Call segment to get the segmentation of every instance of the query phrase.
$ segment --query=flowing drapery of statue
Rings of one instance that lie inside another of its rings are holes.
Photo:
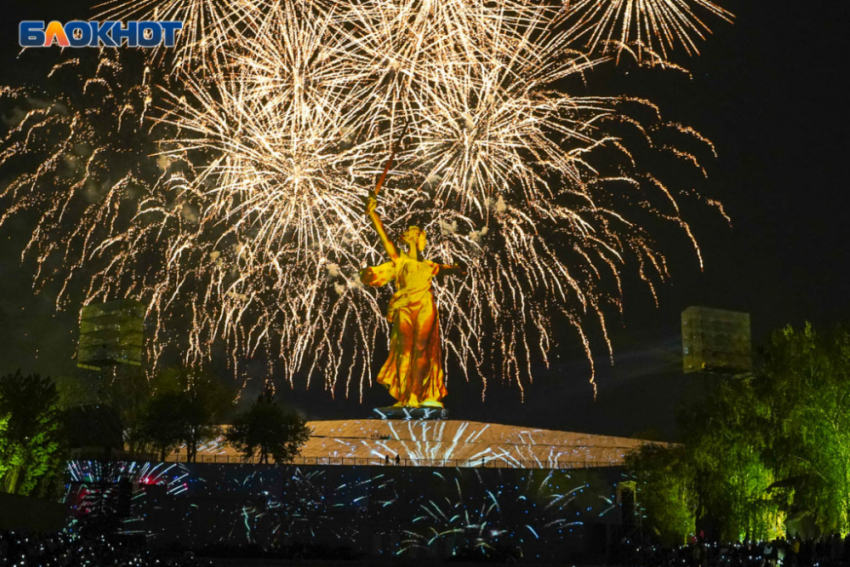
[[[459,266],[439,264],[422,257],[427,241],[425,230],[411,225],[400,237],[400,251],[387,235],[382,222],[376,211],[377,203],[376,192],[369,196],[366,211],[391,261],[380,265],[363,269],[360,273],[361,281],[366,285],[377,287],[394,281],[397,289],[389,304],[387,317],[392,326],[388,358],[379,372],[377,379],[397,401],[394,407],[429,407],[442,408],[446,392],[438,313],[432,289],[432,279],[440,273],[466,274]]]

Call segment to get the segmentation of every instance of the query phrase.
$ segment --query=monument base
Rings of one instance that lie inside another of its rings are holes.
[[[373,409],[373,418],[385,420],[444,420],[448,419],[449,414],[448,410],[444,408],[426,407],[385,407],[383,408],[377,408]]]

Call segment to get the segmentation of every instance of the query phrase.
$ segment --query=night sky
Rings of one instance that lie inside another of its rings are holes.
[[[593,92],[636,94],[659,103],[666,117],[692,126],[714,142],[720,159],[703,161],[710,175],[707,196],[720,200],[734,223],[731,228],[711,211],[690,219],[706,263],[704,272],[684,243],[674,245],[669,255],[673,281],[659,288],[660,306],[656,308],[649,290],[633,281],[626,284],[624,317],[610,316],[616,363],[611,367],[601,342],[596,345],[599,393],[595,403],[587,379],[590,371],[573,334],[565,330],[558,351],[552,353],[550,369],[536,369],[534,385],[526,385],[524,404],[516,387],[492,380],[482,404],[480,379],[463,382],[463,376],[449,368],[449,406],[453,418],[613,434],[630,435],[651,427],[669,431],[673,407],[684,383],[681,373],[680,311],[693,304],[750,312],[754,346],[763,343],[769,331],[788,324],[799,326],[807,320],[821,327],[850,322],[847,276],[850,253],[847,240],[848,192],[845,169],[850,158],[846,81],[850,3],[831,1],[788,3],[728,0],[719,2],[738,16],[734,26],[712,19],[714,36],[700,46],[703,55],[689,60],[683,52],[673,59],[689,67],[693,79],[678,74],[624,69],[618,77],[589,77]],[[32,263],[19,261],[28,224],[18,219],[0,230],[0,373],[17,370],[56,375],[71,371],[76,338],[76,312],[55,313],[51,289],[35,296],[32,291]],[[25,62],[17,60],[17,23],[23,19],[88,19],[90,3],[81,1],[13,0],[4,3],[0,50],[3,84],[36,79]],[[371,407],[390,404],[390,397],[377,386],[368,393],[363,406],[356,400],[333,399],[323,389],[286,391],[287,400],[313,420],[365,417]]]

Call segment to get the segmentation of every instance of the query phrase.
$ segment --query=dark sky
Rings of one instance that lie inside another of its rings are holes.
[[[452,417],[604,433],[630,434],[650,426],[665,429],[684,379],[676,372],[680,364],[679,316],[684,307],[697,304],[750,312],[754,343],[759,345],[773,328],[808,321],[821,326],[850,322],[846,265],[850,260],[847,234],[848,196],[846,169],[849,157],[846,81],[850,3],[829,1],[788,4],[733,0],[720,3],[738,15],[734,26],[714,20],[715,35],[701,46],[702,56],[690,60],[681,53],[678,60],[691,69],[693,80],[676,75],[659,80],[645,72],[630,73],[594,87],[647,96],[660,103],[666,117],[691,125],[715,142],[720,159],[708,163],[710,196],[721,200],[734,223],[731,229],[713,215],[692,219],[706,262],[702,273],[692,253],[671,253],[672,282],[660,288],[658,309],[645,287],[629,284],[625,291],[625,313],[622,321],[611,318],[616,364],[608,367],[601,346],[597,344],[599,395],[595,403],[587,383],[588,367],[577,348],[566,345],[553,355],[551,368],[537,371],[535,383],[525,388],[525,402],[521,404],[516,386],[491,385],[484,403],[478,378],[465,385],[457,371],[449,378]],[[21,236],[12,224],[0,231],[0,372],[16,370],[57,374],[70,366],[76,337],[74,313],[55,314],[50,294],[32,295],[30,266],[19,262]],[[87,19],[89,3],[76,1],[11,0],[4,3],[0,60],[3,78],[28,74],[15,59],[18,22],[22,19]],[[354,400],[333,401],[323,390],[286,392],[291,402],[312,418],[364,417],[372,407],[390,402],[386,394],[375,387],[362,407]]]

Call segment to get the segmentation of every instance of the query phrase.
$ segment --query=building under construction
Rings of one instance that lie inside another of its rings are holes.
[[[77,359],[78,366],[85,369],[96,370],[122,365],[141,366],[143,353],[144,341],[143,333],[144,329],[145,308],[142,303],[129,299],[122,299],[99,304],[86,305],[81,311],[80,338]]]
[[[752,352],[749,314],[698,306],[692,306],[682,312],[683,372],[687,374],[698,372],[732,375],[744,374],[752,371]]]

